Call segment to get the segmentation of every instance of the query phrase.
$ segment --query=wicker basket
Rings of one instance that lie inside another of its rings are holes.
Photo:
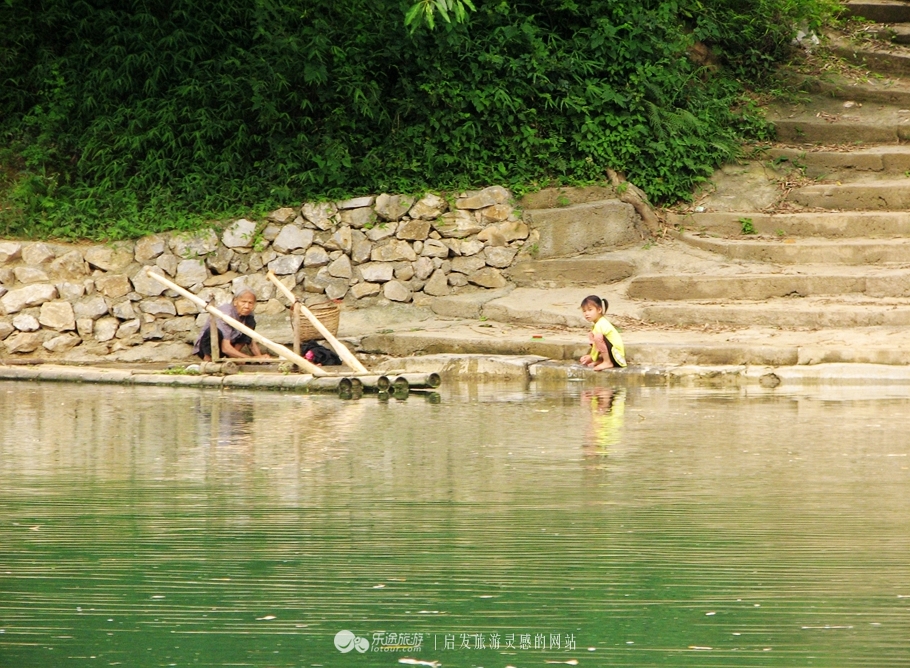
[[[306,306],[309,310],[333,336],[337,335],[340,316],[340,308],[338,304],[332,301],[328,301]],[[295,304],[296,324],[295,328],[297,341],[320,340],[324,338]]]

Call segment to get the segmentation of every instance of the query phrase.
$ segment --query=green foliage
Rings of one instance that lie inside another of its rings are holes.
[[[830,23],[843,9],[840,2],[833,0],[706,0],[687,3],[686,9],[695,23],[694,36],[699,40],[712,45],[735,76],[754,82],[764,80],[773,70],[773,65],[787,57],[798,26],[807,32],[820,33],[823,26]]]
[[[476,2],[453,0],[414,3],[404,0],[69,0],[5,0],[0,6],[0,189],[0,236],[127,238],[163,229],[189,229],[206,221],[251,213],[299,201],[385,192],[417,193],[503,183],[519,193],[542,185],[602,181],[607,167],[622,172],[656,203],[686,199],[720,162],[736,154],[741,138],[768,139],[770,131],[731,73],[760,80],[784,54],[798,22],[813,26],[830,13],[830,0],[524,0]],[[723,63],[720,69],[689,57],[698,39]],[[442,16],[445,30],[408,32],[428,20],[427,9]]]
[[[741,233],[745,235],[752,235],[756,234],[752,219],[745,217],[741,217],[738,222],[740,223],[741,227]]]
[[[437,11],[446,23],[464,23],[467,18],[467,10],[475,11],[476,9],[471,0],[419,0],[410,7],[405,16],[405,25],[409,27],[412,33],[422,25],[426,24],[431,30],[435,28],[435,16]]]
[[[191,376],[196,375],[202,375],[198,369],[191,369],[185,366],[173,366],[158,372],[159,373],[165,375],[180,375],[184,376],[189,375]]]

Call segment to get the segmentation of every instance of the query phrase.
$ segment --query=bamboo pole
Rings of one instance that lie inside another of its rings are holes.
[[[279,281],[272,271],[267,272],[267,278],[274,283],[279,290],[285,295],[292,305],[296,302],[299,308],[316,329],[332,347],[342,360],[347,363],[350,368],[359,373],[368,374],[369,372],[366,368],[350,351],[347,347],[340,343],[337,339],[287,287]]]
[[[349,376],[359,380],[364,388],[373,389],[380,391],[385,391],[390,387],[391,383],[390,379],[386,376],[372,374],[374,375],[367,375]]]
[[[217,327],[217,318],[210,318],[209,326],[210,332],[210,345],[211,357],[213,362],[220,362],[220,342]]]
[[[279,356],[296,364],[302,369],[315,376],[323,376],[328,375],[326,371],[285,347],[270,340],[233,318],[207,303],[202,299],[151,270],[151,267],[147,267],[146,272],[149,276],[188,299],[209,314],[222,320],[235,329],[246,334],[252,339],[260,343]]]
[[[231,360],[228,360],[224,362],[201,362],[199,365],[200,369],[200,373],[207,375],[232,375],[239,372],[239,368],[236,363]]]

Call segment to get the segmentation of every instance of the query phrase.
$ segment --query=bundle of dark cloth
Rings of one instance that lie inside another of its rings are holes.
[[[341,365],[342,361],[335,352],[321,345],[314,340],[303,342],[301,349],[301,355],[306,359],[314,364],[321,366],[332,366]]]

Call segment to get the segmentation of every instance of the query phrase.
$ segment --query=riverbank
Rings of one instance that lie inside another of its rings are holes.
[[[875,364],[848,364],[838,363],[776,367],[740,365],[630,366],[626,368],[596,372],[574,363],[560,362],[533,355],[465,355],[441,354],[391,360],[377,365],[371,370],[391,379],[401,375],[413,378],[439,374],[443,385],[462,382],[493,381],[545,384],[581,383],[588,386],[647,387],[759,388],[770,390],[825,386],[910,386],[910,368]],[[140,364],[129,368],[45,363],[0,365],[0,381],[28,381],[258,390],[337,394],[351,399],[351,384],[336,376],[317,379],[307,374],[285,373],[278,364],[264,365],[229,375],[212,375],[179,371],[152,364]],[[436,394],[434,386],[418,389],[421,394]],[[376,392],[376,387],[362,389],[364,393]]]
[[[559,260],[564,281],[512,284],[500,289],[469,289],[403,304],[384,300],[368,306],[343,305],[338,337],[376,371],[440,372],[451,378],[474,377],[538,379],[537,369],[545,369],[547,380],[587,379],[594,383],[749,385],[772,373],[783,383],[905,383],[910,359],[904,328],[901,324],[847,327],[803,326],[788,328],[760,323],[769,321],[767,303],[754,302],[751,325],[738,326],[707,319],[697,324],[669,324],[647,318],[648,303],[628,298],[629,287],[640,273],[670,273],[679,269],[734,281],[750,267],[747,263],[722,261],[677,239],[667,238],[639,247]],[[34,352],[0,357],[0,378],[11,378],[176,385],[299,389],[306,384],[295,375],[249,372],[226,378],[147,374],[171,366],[186,366],[198,360],[191,355],[192,330],[179,339],[136,340],[133,346],[88,341],[57,354],[40,345]],[[578,306],[587,294],[599,294],[611,302],[608,316],[622,332],[631,369],[611,374],[587,374],[572,363],[585,353],[587,325]],[[257,315],[259,332],[279,343],[291,345],[292,335],[287,308],[266,303]],[[635,268],[630,277],[610,282],[586,282],[571,279],[570,264],[625,265]],[[792,297],[781,308],[796,319],[806,314],[805,299]],[[833,301],[824,307],[831,318],[846,306]],[[900,304],[892,304],[888,313],[901,315]],[[687,308],[694,313],[703,306],[694,302]],[[196,323],[196,315],[186,314],[182,319]],[[728,303],[728,311],[744,307]]]

